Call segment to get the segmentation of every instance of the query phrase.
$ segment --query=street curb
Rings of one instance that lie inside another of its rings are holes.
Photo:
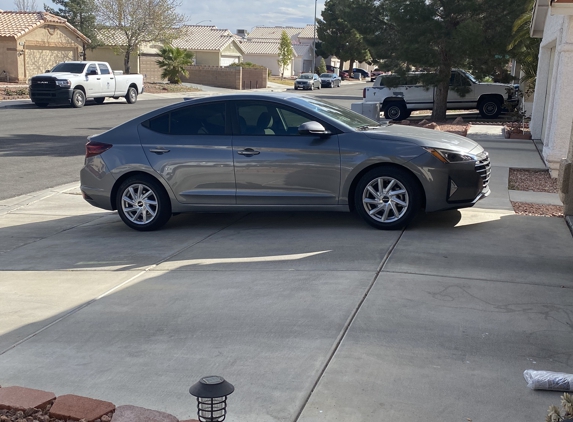
[[[57,397],[51,392],[16,386],[0,388],[0,416],[5,416],[10,411],[16,416],[21,416],[18,420],[29,420],[25,418],[32,416],[45,415],[42,420],[47,421],[46,416],[56,419],[62,419],[68,421],[102,422],[200,422],[194,419],[181,420],[170,414],[140,407],[127,405],[117,406],[110,402],[69,394]]]

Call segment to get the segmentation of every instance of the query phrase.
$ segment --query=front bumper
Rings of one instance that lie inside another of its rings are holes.
[[[73,89],[59,88],[52,88],[46,89],[30,88],[29,92],[31,101],[35,103],[65,104],[70,102],[73,93]]]

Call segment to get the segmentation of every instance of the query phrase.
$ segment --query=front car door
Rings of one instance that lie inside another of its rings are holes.
[[[199,205],[218,204],[230,205],[235,204],[235,179],[233,167],[232,137],[226,110],[226,102],[220,102],[190,105],[173,110],[144,122],[138,129],[142,146],[151,165],[165,180],[171,187],[178,201],[182,203]]]
[[[85,77],[86,81],[84,85],[86,89],[86,97],[89,98],[99,97],[101,93],[101,76],[95,63],[91,63],[86,70]]]
[[[233,153],[237,191],[237,204],[250,205],[338,205],[340,178],[340,153],[337,135],[322,137],[315,135],[302,135],[298,133],[298,128],[302,123],[320,120],[310,115],[285,105],[269,101],[246,100],[234,102]]]
[[[115,92],[115,76],[107,64],[103,63],[98,63],[98,67],[101,75],[101,90],[102,96],[108,97],[112,97]]]
[[[463,109],[470,108],[474,108],[477,100],[475,92],[472,82],[464,75],[456,70],[453,70],[451,74],[449,85],[447,104],[447,108],[451,110],[458,108]]]

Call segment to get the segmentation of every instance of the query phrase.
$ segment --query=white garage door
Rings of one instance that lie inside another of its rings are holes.
[[[239,58],[235,56],[222,56],[221,59],[221,66],[228,66],[234,63],[238,63],[239,62]]]
[[[76,60],[75,51],[68,47],[61,48],[55,47],[40,47],[36,48],[30,47],[25,50],[25,61],[26,77],[29,78],[35,75],[43,73],[48,69],[52,68],[57,64],[64,61],[69,61]]]

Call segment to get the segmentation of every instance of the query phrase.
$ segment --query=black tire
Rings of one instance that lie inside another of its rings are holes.
[[[298,90],[298,87],[296,86],[295,85],[294,90]]]
[[[485,97],[478,105],[478,110],[482,118],[489,119],[493,119],[497,118],[500,114],[502,110],[502,105],[498,98],[490,97]]]
[[[35,104],[37,107],[44,108],[48,107],[49,103],[37,102],[35,102]]]
[[[81,108],[85,105],[86,99],[85,93],[82,90],[78,89],[74,89],[72,95],[72,97],[70,101],[73,108]]]
[[[137,90],[133,87],[129,87],[127,93],[125,97],[126,101],[130,104],[132,104],[136,103],[138,94]]]
[[[380,230],[395,230],[404,228],[419,212],[422,202],[422,191],[415,177],[405,170],[394,167],[381,167],[370,170],[362,176],[357,185],[354,195],[354,203],[356,212],[370,225]],[[379,195],[374,195],[376,191]]]
[[[404,119],[408,119],[411,115],[412,112],[410,110],[406,110],[405,114],[404,115]]]
[[[404,120],[406,115],[407,109],[405,104],[401,102],[391,102],[385,106],[384,110],[384,114],[385,118],[390,120],[399,121]]]
[[[162,185],[156,180],[150,176],[140,175],[128,178],[120,185],[116,195],[116,203],[119,216],[128,227],[140,231],[152,231],[160,228],[167,223],[172,214],[170,200]]]
[[[94,98],[94,100],[96,103],[97,104],[103,104],[105,100],[105,97],[97,97],[99,98]]]
[[[321,84],[319,84],[318,87],[319,91],[321,88]]]

